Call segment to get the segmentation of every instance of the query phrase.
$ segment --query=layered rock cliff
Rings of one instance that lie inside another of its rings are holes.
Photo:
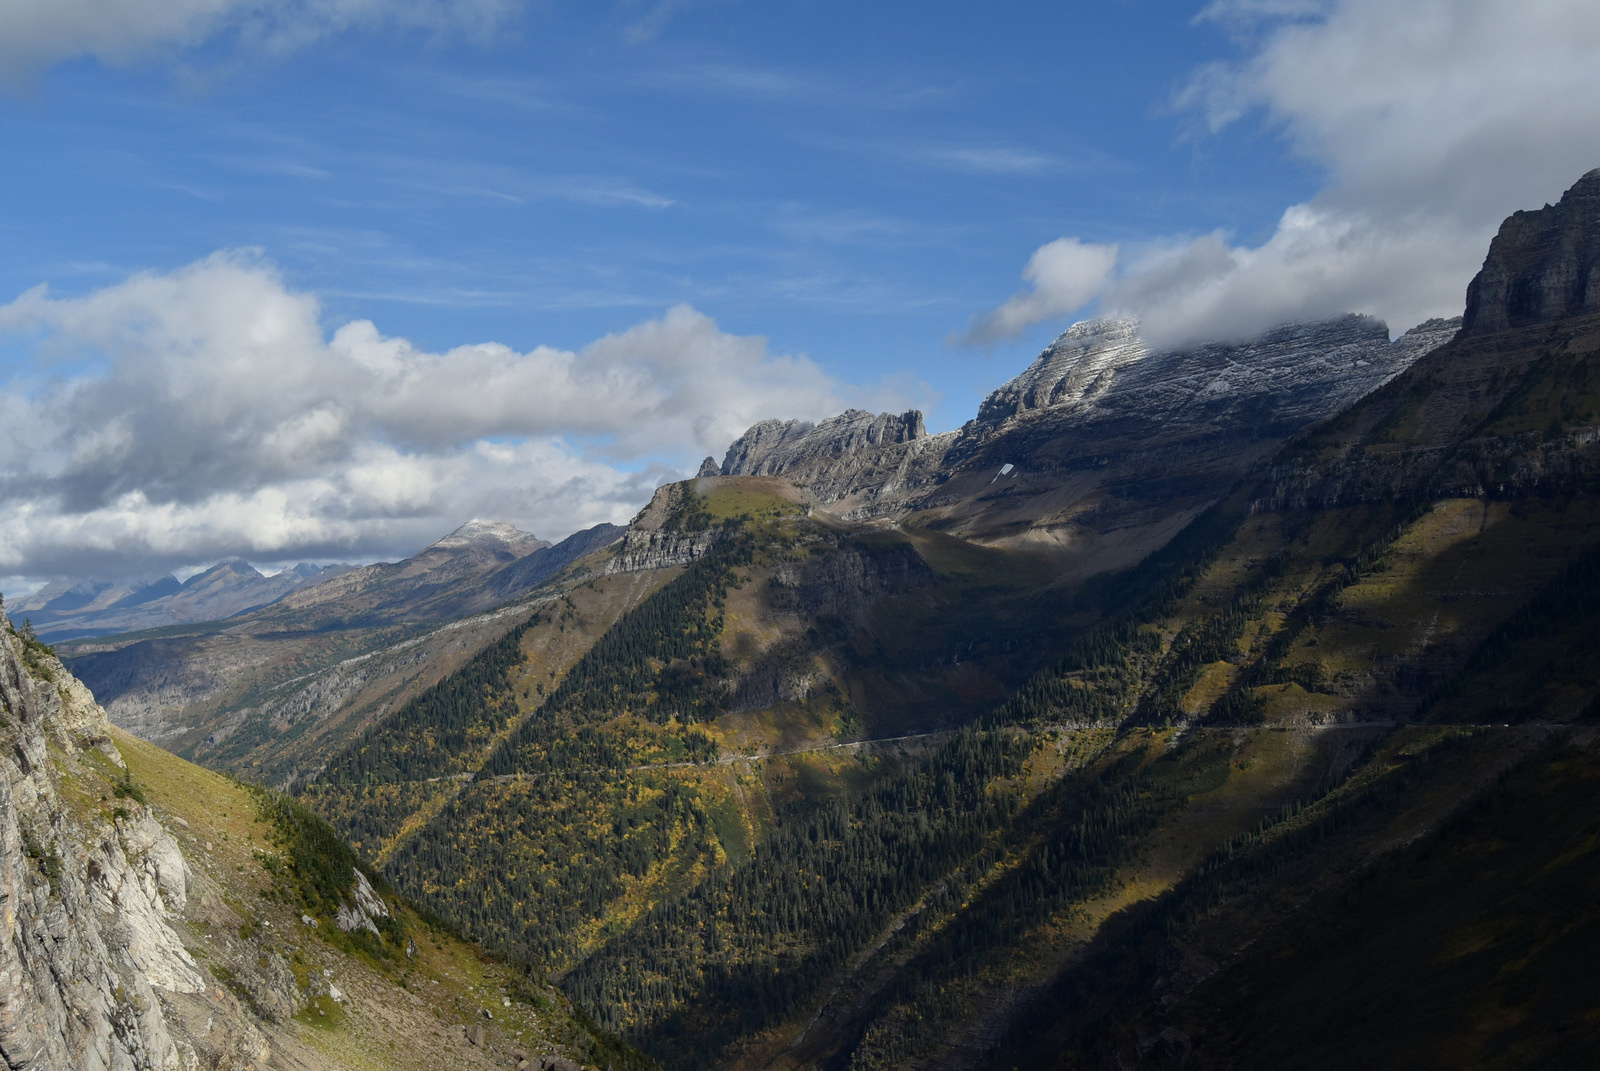
[[[1532,211],[1518,211],[1506,219],[1492,242],[1482,268],[1468,287],[1462,337],[1482,335],[1562,318],[1600,313],[1600,189],[1600,168],[1581,177],[1555,205]]]
[[[927,522],[985,542],[1024,538],[1072,542],[1072,530],[1127,528],[1187,519],[1285,439],[1365,395],[1456,334],[1458,320],[1431,320],[1391,342],[1382,322],[1353,315],[1326,321],[1285,325],[1243,344],[1212,343],[1166,351],[1149,351],[1131,321],[1092,321],[1073,325],[1024,371],[986,397],[974,419],[952,434],[926,435],[919,413],[870,415],[855,410],[816,425],[775,421],[757,424],[729,448],[722,472],[782,475],[814,494],[820,504],[848,519],[899,518],[917,510]],[[1139,541],[1128,552],[1149,549]]]

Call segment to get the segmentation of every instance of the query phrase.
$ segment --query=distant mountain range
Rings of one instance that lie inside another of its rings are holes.
[[[601,525],[555,545],[501,521],[471,520],[404,561],[363,566],[301,564],[268,577],[238,558],[221,562],[181,583],[171,576],[136,582],[83,581],[54,583],[6,607],[19,620],[29,620],[41,639],[65,641],[225,620],[270,607],[275,622],[316,620],[322,626],[361,618],[389,620],[455,616],[501,602],[533,586],[577,556],[622,535],[621,526]]]
[[[294,591],[322,582],[354,567],[347,565],[316,566],[303,563],[268,577],[238,558],[221,562],[181,583],[170,575],[151,581],[118,582],[89,580],[54,582],[6,607],[19,620],[28,619],[40,636],[52,641],[215,620],[269,604]]]

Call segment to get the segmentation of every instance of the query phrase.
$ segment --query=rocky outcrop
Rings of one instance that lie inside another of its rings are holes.
[[[1518,211],[1504,221],[1490,247],[1482,268],[1468,287],[1461,334],[1464,338],[1571,317],[1600,313],[1600,189],[1600,168],[1587,173],[1563,195],[1558,204],[1531,211]]]
[[[390,911],[364,874],[357,868],[352,868],[354,875],[354,883],[351,890],[351,902],[343,903],[336,910],[335,923],[343,932],[366,931],[376,937],[380,934],[376,920],[390,918]]]
[[[994,391],[981,404],[975,422],[981,426],[996,426],[1032,411],[1091,404],[1112,389],[1118,370],[1141,360],[1149,354],[1138,334],[1137,324],[1130,320],[1095,320],[1076,324],[1063,333],[1021,374]]]
[[[116,1069],[239,1066],[266,1058],[268,1047],[262,1035],[243,1017],[220,1023],[204,1038],[183,1028],[185,998],[205,1007],[208,982],[168,920],[187,906],[192,876],[183,852],[147,806],[130,797],[109,818],[72,799],[97,779],[92,770],[124,768],[102,711],[48,651],[16,633],[0,613],[0,732],[5,744],[0,760],[0,1052],[10,1069]]]
[[[1242,344],[1217,343],[1150,352],[1131,320],[1103,320],[1078,323],[1056,339],[1025,371],[987,396],[974,419],[954,433],[927,436],[919,413],[875,416],[855,410],[815,425],[793,421],[768,421],[755,425],[729,449],[723,472],[780,475],[809,490],[823,506],[847,519],[897,518],[913,511],[932,511],[940,525],[976,538],[1001,540],[1069,524],[1111,528],[1200,508],[1284,439],[1364,396],[1455,335],[1458,321],[1431,320],[1391,342],[1382,322],[1352,314],[1334,320],[1286,325]]]
[[[945,453],[957,437],[952,433],[929,436],[919,410],[900,414],[873,414],[860,410],[850,410],[822,422],[767,420],[753,426],[730,446],[721,469],[723,476],[779,476],[808,489],[821,502],[850,518],[890,515],[939,481]]]
[[[720,475],[758,475],[785,476],[793,469],[823,458],[838,462],[866,450],[910,442],[927,436],[921,412],[914,410],[898,415],[886,413],[874,414],[861,410],[852,409],[818,424],[796,420],[768,420],[757,423],[730,446],[720,470]]]
[[[664,485],[657,489],[650,502],[632,521],[610,560],[604,566],[605,574],[623,573],[685,565],[703,556],[725,534],[725,530],[709,523],[709,518],[697,512],[698,498],[693,486],[698,480]]]

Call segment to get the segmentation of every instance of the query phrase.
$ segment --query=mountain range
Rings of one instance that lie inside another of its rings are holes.
[[[257,813],[341,868],[296,863],[276,894],[325,934],[394,985],[408,968],[389,924],[338,928],[371,894],[412,925],[459,932],[509,964],[491,990],[547,1024],[539,1044],[597,1066],[684,1068],[1265,1068],[1585,1066],[1600,1036],[1591,962],[1600,945],[1600,855],[1600,299],[1600,169],[1551,206],[1510,216],[1492,243],[1458,321],[1431,321],[1391,341],[1386,325],[1358,316],[1283,326],[1254,339],[1150,350],[1127,321],[1075,324],[956,431],[930,436],[918,412],[757,423],[691,480],[666,485],[625,529],[603,526],[554,546],[478,521],[405,562],[354,569],[222,622],[60,643],[61,663],[25,632],[6,636],[11,781],[16,829],[4,842],[29,935],[78,909],[94,882],[118,886],[114,836],[160,891],[166,847],[130,848],[123,824],[177,814],[196,768],[106,726],[67,670],[95,691],[114,724],[263,788]],[[222,978],[248,958],[193,959],[236,998],[229,1029],[264,1031],[269,990],[302,1017],[324,993]],[[489,991],[475,968],[423,1021],[444,1022]],[[317,1036],[284,1026],[282,1053],[311,1036],[357,1046],[366,1036],[346,1019]],[[178,998],[142,996],[137,955],[121,990],[181,1021]],[[97,992],[112,1025],[121,999],[109,979]],[[450,1050],[486,1056],[506,1034]]]
[[[230,559],[195,574],[182,583],[170,575],[151,581],[117,582],[102,580],[51,583],[13,605],[13,612],[28,619],[38,635],[50,639],[67,639],[215,620],[270,604],[291,592],[321,582],[351,568],[347,565],[315,566],[305,562],[267,577],[241,559]]]
[[[976,418],[954,432],[928,436],[920,412],[872,415],[855,409],[816,425],[797,421],[759,422],[731,445],[716,475],[777,477],[843,524],[894,524],[909,517],[918,529],[948,534],[976,547],[1013,548],[1058,585],[1131,565],[1164,543],[1291,436],[1387,381],[1461,328],[1459,320],[1430,321],[1392,341],[1382,322],[1348,315],[1331,321],[1288,325],[1244,344],[1216,344],[1150,353],[1129,322],[1090,322],[1070,328],[1026,370],[987,397]],[[474,522],[405,561],[350,570],[216,629],[150,637],[134,634],[69,645],[66,652],[117,721],[196,760],[203,756],[281,783],[319,761],[334,726],[321,723],[302,747],[277,743],[311,709],[323,723],[334,695],[340,723],[354,727],[407,688],[455,668],[455,656],[497,629],[500,619],[452,624],[438,643],[422,640],[424,625],[491,609],[534,587],[586,553],[623,538],[623,528],[604,524],[549,548]],[[710,546],[710,531],[695,540],[661,528],[660,502],[643,511],[605,571],[634,573],[685,564]],[[665,535],[665,553],[648,549]],[[1034,667],[1019,656],[1016,673]]]

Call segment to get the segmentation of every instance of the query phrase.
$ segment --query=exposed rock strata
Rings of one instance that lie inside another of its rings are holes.
[[[60,773],[80,765],[122,767],[103,712],[53,656],[23,643],[0,614],[0,699],[6,748],[0,758],[0,1055],[12,1069],[74,1068],[89,1071],[253,1066],[268,1055],[267,1041],[230,1000],[212,998],[206,978],[167,919],[187,907],[193,876],[177,843],[146,806],[129,799],[111,823],[72,803]],[[188,1029],[195,1017],[208,1023],[204,1035]]]
[[[1571,317],[1600,313],[1600,189],[1600,168],[1586,173],[1555,205],[1532,211],[1518,211],[1506,219],[1491,244],[1483,266],[1468,288],[1461,336],[1475,336]]]
[[[976,418],[954,433],[927,436],[918,413],[873,415],[854,410],[818,425],[771,420],[755,425],[729,448],[722,472],[781,475],[809,490],[823,506],[848,519],[896,518],[921,510],[925,521],[980,541],[1035,540],[1071,542],[1079,533],[1142,529],[1194,513],[1284,439],[1369,393],[1455,334],[1459,321],[1431,320],[1392,342],[1383,323],[1354,315],[1321,322],[1285,325],[1246,343],[1212,343],[1168,351],[1149,351],[1130,321],[1088,321],[1065,331],[1028,369],[987,396]],[[1137,540],[1125,553],[1140,553]]]
[[[608,574],[666,568],[687,564],[703,556],[723,534],[722,530],[695,516],[690,483],[673,483],[658,488],[649,504],[633,519],[613,556],[605,565],[604,572]]]

